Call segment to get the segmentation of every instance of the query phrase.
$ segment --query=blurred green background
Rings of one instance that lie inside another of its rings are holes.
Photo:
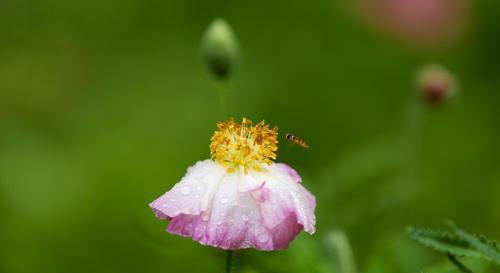
[[[225,252],[165,233],[166,222],[156,220],[147,205],[181,179],[187,167],[209,156],[208,142],[217,121],[221,120],[217,81],[207,73],[200,58],[200,40],[205,28],[216,16],[226,18],[238,36],[243,58],[229,83],[232,116],[266,121],[279,126],[281,135],[291,132],[306,139],[311,147],[308,151],[282,143],[277,158],[296,168],[303,177],[304,185],[317,196],[317,234],[301,234],[288,250],[269,253],[247,250],[236,253],[236,272],[337,272],[326,239],[333,228],[342,230],[348,235],[359,272],[455,272],[444,257],[407,239],[404,230],[410,224],[441,228],[443,219],[452,219],[465,229],[500,239],[500,53],[500,6],[497,1],[471,1],[464,5],[454,36],[435,43],[436,36],[416,35],[388,28],[359,0],[353,3],[338,0],[288,1],[97,0],[83,1],[0,0],[0,272],[222,272]],[[448,67],[460,80],[460,93],[449,102],[433,108],[422,105],[413,85],[414,73],[421,65],[435,61]],[[471,267],[498,272],[498,268],[472,262]]]

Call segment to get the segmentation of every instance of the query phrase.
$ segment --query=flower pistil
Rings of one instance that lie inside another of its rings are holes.
[[[242,169],[246,174],[249,169],[260,171],[260,165],[263,163],[270,164],[276,159],[278,127],[271,128],[263,121],[253,125],[251,120],[244,117],[241,124],[237,123],[232,118],[227,121],[217,123],[218,130],[214,132],[211,141],[210,147],[212,159],[228,167],[228,171],[231,172]]]

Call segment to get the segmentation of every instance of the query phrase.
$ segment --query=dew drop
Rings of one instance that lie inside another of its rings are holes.
[[[259,236],[258,234],[258,238],[257,238],[259,242],[264,243],[268,241],[269,237],[267,233],[265,232],[261,233]]]
[[[246,214],[242,214],[241,217],[242,220],[244,221],[248,221],[249,219],[249,218]]]
[[[189,195],[191,192],[191,188],[186,186],[182,188],[181,187],[180,193],[181,191],[181,194],[185,195]]]
[[[203,178],[205,176],[205,172],[201,171],[194,173],[194,177],[197,178]]]
[[[201,215],[202,220],[204,221],[208,221],[209,217],[209,216],[208,212],[203,212]]]

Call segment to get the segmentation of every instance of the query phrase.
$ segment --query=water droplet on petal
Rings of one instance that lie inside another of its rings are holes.
[[[258,235],[258,238],[257,238],[259,242],[264,243],[268,241],[269,240],[269,236],[268,236],[267,232],[264,231],[264,232]]]
[[[207,212],[203,212],[201,215],[202,220],[204,221],[208,221],[209,217],[209,213]]]
[[[223,198],[219,201],[224,204],[230,201],[229,200],[228,198],[227,198]]]
[[[195,172],[193,176],[196,178],[201,178],[205,176],[205,172],[199,171],[200,172]]]
[[[180,189],[181,193],[181,194],[185,195],[189,195],[191,192],[191,188],[186,186]]]
[[[244,221],[248,221],[249,219],[249,218],[246,214],[242,214],[241,217],[242,220]]]

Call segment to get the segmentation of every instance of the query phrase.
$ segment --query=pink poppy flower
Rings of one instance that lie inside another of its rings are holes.
[[[274,163],[277,149],[277,128],[270,128],[263,121],[255,125],[245,117],[240,125],[232,119],[217,124],[218,130],[213,134],[210,146],[212,159],[203,160],[188,168],[186,175],[169,191],[151,203],[150,206],[159,219],[170,221],[167,228],[169,233],[191,238],[202,244],[227,249],[253,248],[263,250],[285,249],[302,229],[311,234],[315,233],[315,197],[301,185],[301,178],[295,170],[283,163]]]

